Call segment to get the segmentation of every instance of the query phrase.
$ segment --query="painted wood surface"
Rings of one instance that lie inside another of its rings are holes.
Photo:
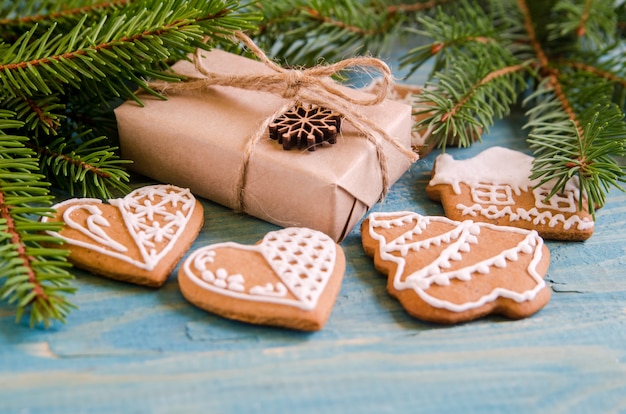
[[[598,211],[595,235],[584,243],[547,242],[553,259],[546,279],[553,292],[551,301],[538,314],[518,322],[495,316],[456,326],[440,326],[413,320],[385,290],[386,281],[362,250],[358,227],[341,243],[348,259],[345,279],[331,317],[322,332],[303,333],[227,321],[191,306],[180,294],[175,274],[158,290],[128,285],[77,271],[75,303],[80,307],[69,316],[67,324],[45,329],[29,329],[26,323],[15,324],[14,308],[0,303],[0,413],[95,413],[128,412],[174,413],[187,412],[216,413],[246,412],[297,413],[478,412],[626,412],[626,195],[613,189],[606,207]],[[252,244],[277,227],[202,199],[206,215],[204,229],[192,248],[227,240]],[[427,199],[424,192],[436,153],[421,159],[393,186],[386,200],[374,206],[372,211],[411,210],[430,215],[443,214],[440,205]],[[450,149],[454,158],[468,158],[494,144],[525,150],[522,112],[518,112],[493,126],[482,142],[468,149]],[[426,73],[417,73],[411,80],[420,82]],[[151,183],[137,178],[134,185]]]

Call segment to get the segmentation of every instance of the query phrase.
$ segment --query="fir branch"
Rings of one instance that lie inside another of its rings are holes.
[[[362,36],[368,36],[386,34],[405,14],[410,13],[422,12],[434,9],[439,5],[449,3],[455,0],[429,0],[420,2],[388,5],[374,1],[368,3],[360,2],[333,2],[331,8],[324,7],[324,2],[302,2],[298,1],[286,2],[282,4],[270,5],[258,3],[259,8],[263,11],[265,17],[264,21],[257,29],[258,34],[262,35],[271,30],[273,26],[282,24],[286,21],[292,20],[296,16],[315,22],[341,28]],[[374,11],[379,17],[374,25],[366,26],[353,12],[364,11]],[[343,10],[349,10],[351,14],[345,14]]]
[[[76,0],[72,1],[64,0],[48,0],[48,2],[34,1],[18,1],[4,0],[0,6],[0,16],[4,16],[0,21],[0,25],[5,27],[20,24],[31,24],[49,21],[52,24],[57,21],[69,17],[83,16],[92,12],[100,10],[105,10],[109,12],[114,8],[125,5],[133,0],[114,0],[108,1],[94,0],[89,4],[85,4],[85,0]],[[6,16],[16,16],[12,18]],[[75,19],[80,21],[79,17]]]
[[[626,87],[626,77],[622,74],[617,73],[613,70],[604,68],[605,64],[598,62],[594,65],[583,62],[570,60],[558,60],[557,62],[558,66],[564,67],[568,67],[580,72],[585,72],[593,75],[598,78],[607,80],[608,81]],[[612,66],[610,63],[608,66]]]
[[[468,102],[477,94],[479,89],[492,83],[496,82],[498,78],[503,78],[522,71],[526,71],[526,66],[522,64],[518,64],[493,71],[489,73],[475,84],[469,87],[466,94],[460,97],[460,98],[448,112],[443,115],[441,121],[445,123],[448,118],[456,116],[457,112],[467,105],[468,107]],[[495,105],[501,106],[497,104],[508,105],[515,101],[518,91],[518,90],[508,87],[513,83],[510,81],[506,81],[502,85],[505,89],[509,89],[510,95],[505,94],[495,97],[495,99],[490,96],[487,99],[493,99]],[[507,113],[507,111],[503,106],[502,109],[497,116],[501,116]]]
[[[109,100],[107,103],[99,104],[97,99],[88,99],[90,94],[81,94],[77,93],[70,95],[67,105],[65,109],[66,122],[63,122],[57,132],[58,136],[75,137],[80,136],[83,142],[90,141],[103,136],[108,139],[100,145],[106,144],[111,147],[111,151],[115,151],[113,147],[119,147],[118,130],[115,115],[111,109],[117,106],[117,102],[121,103],[121,99],[115,100]],[[54,136],[50,136],[48,140],[39,140],[36,146],[50,145]]]
[[[492,71],[483,70],[478,72],[487,73],[483,76],[478,78],[467,77],[477,65],[469,62],[460,62],[447,72],[435,74],[435,82],[427,84],[422,93],[416,97],[415,115],[427,115],[416,124],[415,128],[433,127],[430,140],[438,147],[444,149],[448,145],[455,143],[460,147],[470,146],[475,140],[480,139],[481,134],[493,124],[494,119],[501,118],[509,112],[511,106],[524,86],[524,80],[520,73],[527,70],[524,65],[515,65]]]
[[[310,66],[317,64],[321,58],[331,61],[358,54],[370,53],[377,54],[385,52],[391,45],[391,40],[397,40],[404,32],[403,22],[410,24],[412,16],[433,10],[437,5],[451,3],[451,0],[433,0],[393,4],[378,0],[361,1],[357,0],[324,1],[287,0],[279,2],[255,2],[256,6],[264,16],[264,20],[252,34],[256,42],[274,56],[289,65]]]
[[[87,197],[112,198],[111,189],[115,189],[123,193],[129,192],[129,188],[126,184],[129,180],[129,175],[122,167],[130,162],[119,158],[115,152],[118,148],[100,144],[107,138],[103,136],[87,140],[83,140],[87,133],[70,138],[60,137],[47,146],[34,148],[41,159],[42,172],[50,178],[50,182],[59,188],[67,191],[72,195],[79,194]]]
[[[438,6],[447,4],[456,0],[429,0],[427,1],[419,2],[411,4],[394,4],[386,6],[386,11],[391,15],[399,13],[408,13],[421,12],[428,11],[434,9]]]
[[[517,0],[517,5],[521,12],[525,31],[528,38],[528,41],[534,52],[538,61],[539,66],[544,68],[548,66],[548,58],[541,44],[541,38],[537,34],[535,27],[535,23],[527,2],[526,0]]]
[[[26,32],[3,54],[0,63],[0,84],[7,93],[17,96],[17,90],[26,95],[38,92],[46,94],[61,92],[67,87],[80,88],[83,78],[99,83],[114,95],[132,99],[134,95],[126,84],[107,82],[107,78],[121,79],[135,83],[146,89],[151,90],[142,77],[169,80],[173,77],[155,70],[151,67],[159,60],[163,61],[184,53],[190,53],[197,47],[204,47],[202,25],[210,25],[210,21],[223,18],[231,11],[220,2],[170,0],[149,15],[147,8],[124,9],[124,13],[104,17],[94,26],[85,26],[86,16],[67,34],[55,34],[55,26],[48,29],[42,37],[34,38],[36,27]]]
[[[424,34],[428,33],[434,39],[431,44],[411,50],[403,61],[402,65],[413,65],[415,69],[436,55],[437,61],[433,68],[432,79],[426,83],[422,93],[416,97],[415,115],[424,115],[415,128],[431,128],[430,142],[443,149],[452,143],[464,148],[470,145],[499,118],[509,113],[510,107],[526,87],[525,76],[532,67],[532,62],[520,63],[508,49],[508,42],[500,38],[493,24],[493,16],[463,1],[452,13],[445,13],[441,8],[433,17],[425,16],[419,19]]]
[[[582,47],[592,50],[604,49],[611,46],[616,43],[617,25],[617,15],[615,12],[615,2],[612,0],[585,0],[581,8],[580,2],[575,2],[571,0],[561,0],[555,5],[554,12],[562,17],[548,26],[549,31],[552,35],[551,40],[560,38],[570,35],[579,39]]]
[[[46,30],[53,26],[57,26],[62,32],[68,32],[79,22],[86,17],[90,23],[97,20],[103,16],[109,14],[130,3],[131,0],[113,0],[104,2],[100,0],[46,0],[41,1],[25,0],[21,1],[5,0],[0,6],[0,39],[10,42],[14,41],[23,33],[37,26],[39,35],[43,34]]]
[[[58,229],[58,225],[34,220],[33,217],[42,217],[51,213],[52,209],[36,206],[50,204],[51,198],[48,194],[48,186],[42,175],[36,173],[39,167],[33,152],[23,145],[28,138],[20,136],[6,135],[3,132],[0,136],[0,299],[17,306],[16,319],[20,320],[27,308],[30,312],[30,325],[41,324],[48,326],[53,320],[64,321],[67,314],[74,307],[67,300],[65,296],[74,292],[69,283],[72,277],[64,268],[69,265],[65,260],[67,252],[58,249],[42,247],[42,243],[58,243],[57,239],[43,234],[44,231]],[[7,120],[14,115],[6,111],[0,111],[0,131],[17,127],[20,122]]]
[[[447,69],[441,65],[451,65],[456,54],[462,53],[479,61],[490,60],[502,53],[492,55],[490,45],[498,47],[502,40],[493,24],[492,17],[480,9],[473,8],[466,2],[461,2],[461,6],[450,13],[439,7],[433,16],[424,15],[417,18],[419,28],[410,30],[420,36],[428,36],[433,41],[409,51],[400,61],[402,67],[411,67],[407,75],[408,77],[418,68],[434,57],[437,58],[432,69],[432,73]]]
[[[0,102],[0,107],[15,112],[15,118],[24,123],[24,128],[31,136],[36,137],[40,135],[54,135],[65,118],[62,113],[66,107],[60,101],[58,94],[52,94],[45,96],[40,96],[28,97],[23,95],[5,99]]]
[[[532,108],[526,112],[530,119],[525,127],[530,129],[528,141],[536,156],[531,177],[533,179],[541,179],[542,184],[550,181],[554,181],[551,196],[562,190],[570,177],[576,176],[580,184],[579,201],[587,200],[587,208],[593,214],[596,208],[604,205],[609,187],[621,188],[620,182],[624,180],[624,166],[620,166],[613,156],[625,156],[624,138],[626,134],[626,125],[623,121],[623,114],[618,106],[610,101],[612,83],[580,73],[558,83],[559,88],[556,92],[550,78],[546,79],[536,92],[526,99],[525,106],[531,104]],[[607,97],[604,102],[591,98],[598,95]]]

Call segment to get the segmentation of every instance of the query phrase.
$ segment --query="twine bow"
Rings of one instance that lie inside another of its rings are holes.
[[[401,145],[385,131],[360,113],[356,105],[370,106],[378,104],[385,99],[389,87],[393,82],[390,69],[382,60],[369,57],[350,58],[331,65],[319,66],[301,70],[283,68],[271,61],[261,49],[247,36],[241,32],[236,32],[235,36],[262,62],[275,73],[267,74],[250,74],[242,75],[220,74],[207,71],[202,65],[201,50],[197,50],[194,56],[195,69],[204,77],[187,77],[185,82],[178,84],[163,82],[153,82],[150,86],[161,91],[172,90],[196,90],[218,85],[235,87],[248,90],[268,92],[283,97],[287,101],[262,123],[247,142],[239,172],[237,197],[235,209],[245,210],[244,198],[249,162],[255,146],[263,137],[270,123],[275,119],[299,103],[303,102],[327,108],[338,113],[362,135],[374,144],[381,171],[383,188],[381,199],[386,196],[389,185],[387,158],[382,147],[381,138],[407,157],[412,163],[418,159],[417,154]],[[383,75],[381,88],[378,93],[361,98],[356,98],[347,94],[337,87],[331,76],[349,67],[367,67],[375,69]]]

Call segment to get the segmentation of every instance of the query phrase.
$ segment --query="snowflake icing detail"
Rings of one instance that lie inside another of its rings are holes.
[[[283,145],[283,150],[288,150],[295,146],[299,148],[306,148],[310,151],[314,151],[316,146],[321,145],[325,142],[332,144],[336,144],[336,136],[340,132],[341,124],[341,116],[337,113],[329,109],[313,105],[307,105],[299,104],[282,115],[269,125],[269,135],[271,139],[276,140]]]

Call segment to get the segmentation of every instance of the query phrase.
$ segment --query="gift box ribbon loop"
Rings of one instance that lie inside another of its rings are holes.
[[[262,139],[271,122],[278,117],[298,104],[303,102],[327,108],[338,113],[355,128],[358,132],[375,146],[382,177],[382,199],[386,195],[389,185],[386,156],[383,150],[381,139],[390,144],[412,162],[418,159],[417,154],[403,146],[385,131],[359,112],[357,105],[375,105],[383,101],[393,80],[389,67],[381,60],[369,57],[359,57],[351,58],[329,65],[321,65],[300,70],[281,67],[268,58],[262,50],[247,36],[241,32],[235,32],[236,38],[249,48],[251,52],[274,73],[266,73],[238,75],[212,73],[202,66],[201,49],[197,49],[194,59],[195,68],[204,77],[188,77],[184,82],[177,84],[162,82],[154,82],[149,85],[164,92],[168,90],[197,90],[214,86],[229,86],[243,89],[266,92],[279,95],[287,101],[264,121],[247,142],[239,172],[239,178],[236,205],[241,212],[245,210],[244,199],[248,165],[256,144]],[[383,85],[376,94],[362,94],[363,98],[350,96],[338,88],[330,76],[350,67],[372,68],[381,73]]]

